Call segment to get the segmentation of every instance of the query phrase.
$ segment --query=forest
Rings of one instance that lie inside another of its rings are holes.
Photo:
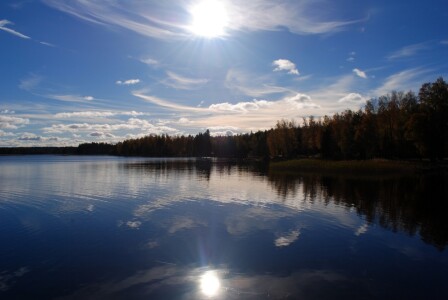
[[[357,111],[348,110],[331,116],[302,118],[301,122],[294,120],[279,120],[273,129],[229,136],[211,136],[209,129],[194,136],[149,135],[141,138],[125,140],[116,144],[100,143],[89,143],[81,144],[77,147],[53,148],[0,148],[0,154],[41,154],[47,149],[51,154],[104,155],[162,157],[212,157],[280,159],[288,159],[304,157],[320,157],[324,159],[343,160],[355,159],[359,160],[376,158],[395,159],[420,159],[441,160],[448,157],[448,85],[443,78],[439,78],[434,82],[423,84],[417,94],[413,92],[396,92],[370,99],[363,108]]]

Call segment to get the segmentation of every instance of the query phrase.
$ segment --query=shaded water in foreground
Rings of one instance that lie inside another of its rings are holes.
[[[307,175],[293,177],[279,174],[270,174],[263,169],[220,162],[102,157],[23,156],[19,157],[0,157],[0,299],[372,299],[448,299],[448,231],[447,176],[437,175],[400,178],[378,178],[360,179]]]

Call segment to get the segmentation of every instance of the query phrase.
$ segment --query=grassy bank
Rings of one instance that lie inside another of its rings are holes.
[[[269,167],[270,171],[279,172],[295,173],[308,172],[315,172],[333,174],[376,175],[387,174],[405,174],[441,170],[446,170],[446,164],[431,164],[427,162],[414,162],[402,161],[380,160],[360,160],[338,161],[315,159],[297,159],[293,160],[271,162]]]

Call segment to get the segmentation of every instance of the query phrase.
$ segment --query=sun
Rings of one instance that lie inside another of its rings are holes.
[[[209,297],[212,297],[217,295],[219,291],[221,285],[218,277],[214,271],[207,271],[201,276],[200,283],[200,288],[203,294]]]
[[[222,2],[215,0],[203,0],[194,6],[193,6],[190,12],[192,17],[192,23],[189,29],[196,35],[208,38],[213,38],[222,36],[225,34],[225,30],[228,24],[228,18],[225,6]]]

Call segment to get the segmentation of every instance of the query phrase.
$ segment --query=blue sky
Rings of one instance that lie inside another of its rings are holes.
[[[248,1],[226,0],[126,0],[3,0],[0,4],[0,81],[0,146],[48,146],[76,145],[83,142],[112,142],[152,134],[194,134],[209,129],[214,134],[234,134],[271,128],[282,118],[300,120],[304,117],[329,115],[349,109],[359,109],[368,99],[397,90],[418,90],[422,83],[433,81],[439,77],[448,78],[448,6],[444,0],[414,1],[360,0],[252,0]]]

